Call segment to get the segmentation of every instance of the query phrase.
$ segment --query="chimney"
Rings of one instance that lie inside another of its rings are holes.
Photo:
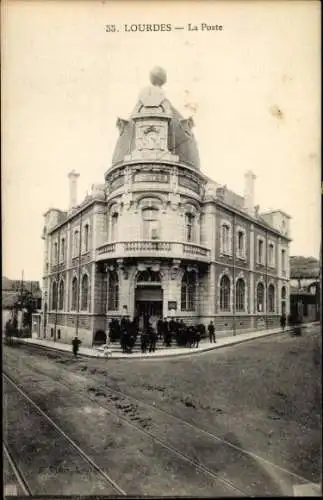
[[[254,216],[254,182],[256,178],[255,174],[250,170],[246,172],[244,176],[245,180],[244,191],[244,207],[247,212],[250,216]]]
[[[74,169],[68,174],[69,182],[69,209],[71,209],[77,205],[77,180],[80,174],[76,173]]]

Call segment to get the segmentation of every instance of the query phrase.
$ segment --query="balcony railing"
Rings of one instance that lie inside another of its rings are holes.
[[[97,250],[97,261],[100,261],[111,258],[140,257],[157,257],[187,259],[191,259],[199,261],[208,262],[210,259],[210,250],[207,248],[196,244],[183,242],[171,241],[138,240],[140,241],[127,241],[108,243],[100,246]]]

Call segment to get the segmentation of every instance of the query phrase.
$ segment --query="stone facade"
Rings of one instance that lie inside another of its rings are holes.
[[[252,328],[264,328],[277,325],[283,309],[288,315],[289,299],[289,216],[280,211],[259,215],[259,208],[253,205],[253,174],[247,173],[247,187],[244,197],[239,196],[208,178],[200,171],[197,148],[192,130],[193,120],[182,118],[165,97],[160,87],[152,86],[142,92],[130,120],[117,120],[120,135],[113,157],[112,165],[105,174],[105,184],[92,187],[92,193],[77,207],[72,201],[68,212],[51,209],[45,214],[44,245],[43,310],[41,336],[70,343],[75,334],[86,345],[92,345],[96,332],[102,330],[107,331],[110,318],[148,314],[153,318],[174,316],[188,323],[208,323],[212,318],[218,331],[229,330],[235,332]],[[76,176],[74,172],[72,189],[74,199]]]

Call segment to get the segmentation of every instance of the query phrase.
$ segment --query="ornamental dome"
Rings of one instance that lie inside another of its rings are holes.
[[[145,122],[150,122],[152,128],[155,123],[160,123],[165,122],[166,129],[164,133],[166,134],[165,143],[165,156],[162,152],[162,146],[156,153],[156,159],[160,160],[164,157],[171,155],[178,162],[196,169],[200,168],[199,154],[196,140],[192,131],[194,124],[192,118],[185,119],[176,109],[165,96],[161,88],[167,79],[165,71],[161,68],[156,67],[151,71],[150,76],[152,85],[142,90],[139,96],[138,101],[133,112],[128,120],[118,119],[117,123],[120,133],[113,155],[112,162],[112,166],[117,165],[129,160],[129,157],[138,149],[136,127]],[[148,159],[153,160],[153,151]]]

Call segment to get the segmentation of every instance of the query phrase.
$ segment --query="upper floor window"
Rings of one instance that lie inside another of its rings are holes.
[[[54,244],[54,263],[57,263],[58,261],[58,244],[56,241]]]
[[[196,275],[194,271],[190,272],[186,271],[183,276],[181,286],[181,311],[195,311],[196,293]]]
[[[189,242],[194,241],[194,225],[195,219],[194,215],[190,213],[186,213],[185,216],[185,227],[186,235],[185,239]]]
[[[61,261],[65,261],[65,251],[66,253],[65,245],[65,238],[62,238],[61,241],[61,247],[60,251],[61,257]]]
[[[111,241],[115,241],[117,240],[118,226],[118,222],[119,216],[117,212],[114,212],[111,216]]]
[[[245,258],[246,250],[246,236],[244,231],[242,230],[238,230],[237,235],[237,256],[242,259]]]
[[[158,208],[152,207],[143,209],[142,213],[143,223],[143,238],[149,240],[159,239],[160,235],[159,212]]]
[[[274,244],[273,243],[269,243],[268,248],[268,265],[270,266],[274,266],[275,262],[274,248]]]
[[[89,226],[87,223],[84,227],[84,251],[87,252],[88,252],[89,248]]]
[[[225,223],[223,223],[221,227],[221,252],[225,254],[231,254],[231,228],[229,224]]]
[[[281,268],[284,273],[286,270],[286,252],[283,248],[281,251]]]
[[[264,264],[264,259],[265,255],[264,250],[264,240],[262,239],[258,239],[257,256],[257,262],[260,264]]]
[[[78,256],[79,252],[79,232],[77,229],[75,232],[74,230],[73,247],[73,255],[74,257]]]

